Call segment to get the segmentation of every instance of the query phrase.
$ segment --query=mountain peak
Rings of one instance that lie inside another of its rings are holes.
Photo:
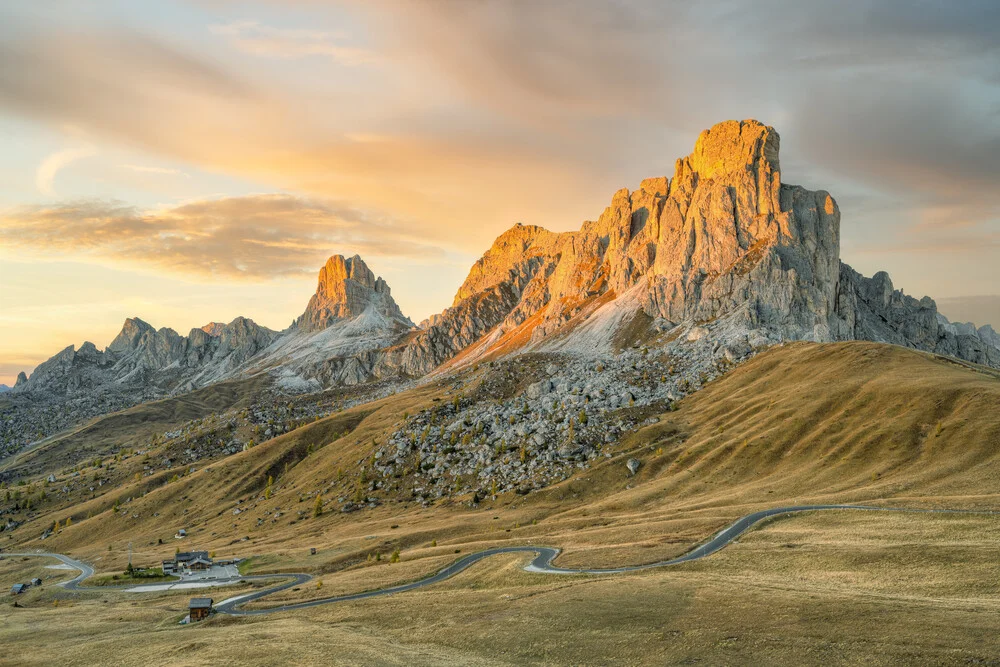
[[[216,322],[213,321],[201,327],[200,330],[212,337],[219,337],[226,327],[226,323]]]
[[[780,171],[779,164],[780,137],[774,128],[752,119],[741,121],[725,121],[717,124],[701,133],[696,142],[694,151],[688,159],[693,170],[703,178],[715,178],[719,176],[747,170],[758,172],[764,167],[774,172]]]
[[[137,346],[138,342],[143,335],[149,332],[153,332],[156,330],[152,326],[138,317],[126,319],[120,332],[108,347],[109,350],[116,352],[122,352],[133,349]]]
[[[317,289],[303,314],[294,322],[298,328],[313,331],[324,329],[337,321],[356,318],[370,309],[407,327],[412,326],[412,322],[404,316],[391,296],[391,291],[388,285],[382,278],[375,275],[359,255],[348,258],[338,254],[330,257],[319,272]]]

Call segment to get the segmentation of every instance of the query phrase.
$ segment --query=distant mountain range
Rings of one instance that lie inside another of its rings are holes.
[[[740,356],[740,351],[788,340],[834,341],[859,339],[898,344],[1000,367],[1000,338],[992,328],[952,323],[942,316],[931,298],[916,299],[894,289],[887,273],[865,278],[840,261],[840,211],[830,194],[781,183],[778,132],[754,120],[724,122],[700,134],[692,154],[677,161],[674,176],[645,179],[636,191],[619,190],[597,220],[584,222],[579,232],[554,233],[540,227],[516,225],[502,234],[473,266],[449,308],[416,326],[399,310],[384,279],[376,277],[360,257],[332,256],[319,272],[317,291],[292,326],[278,333],[241,316],[226,324],[212,322],[183,336],[168,328],[156,329],[137,317],[126,320],[120,333],[103,351],[90,342],[64,349],[17,382],[9,395],[47,402],[112,393],[137,401],[184,392],[222,380],[268,374],[281,391],[299,393],[387,378],[410,378],[449,371],[477,361],[528,351],[557,351],[589,355],[613,352],[626,338],[668,332],[694,340],[711,337],[718,355]]]
[[[952,321],[965,322],[974,322],[991,325],[995,328],[1000,328],[1000,295],[952,297],[937,300],[939,310]]]

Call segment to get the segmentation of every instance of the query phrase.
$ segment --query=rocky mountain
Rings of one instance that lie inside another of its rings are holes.
[[[37,367],[28,378],[23,372],[9,395],[15,404],[9,426],[0,427],[0,452],[85,419],[156,398],[183,393],[222,380],[268,373],[279,391],[293,393],[316,391],[328,386],[357,384],[372,379],[383,349],[390,347],[413,328],[413,323],[402,314],[383,278],[376,278],[360,257],[345,258],[336,254],[319,271],[317,290],[301,316],[287,329],[278,333],[241,316],[226,324],[212,322],[183,336],[168,328],[157,329],[139,318],[127,318],[120,332],[103,351],[87,341],[78,348],[71,345]]]
[[[319,271],[317,289],[302,315],[266,350],[243,369],[244,373],[270,372],[284,390],[298,392],[315,391],[328,386],[359,384],[377,377],[400,375],[401,370],[381,364],[386,349],[408,335],[414,327],[410,319],[404,316],[392,297],[390,288],[381,277],[376,277],[359,255],[348,259],[336,254]]]
[[[185,391],[223,379],[268,373],[281,391],[299,393],[387,378],[413,378],[524,351],[613,358],[624,345],[640,340],[684,361],[666,367],[683,368],[684,376],[644,393],[630,387],[631,402],[664,400],[697,386],[702,376],[766,346],[786,340],[836,341],[857,339],[893,343],[1000,367],[1000,338],[992,328],[949,323],[929,297],[918,300],[894,289],[887,273],[865,278],[840,261],[840,211],[831,194],[781,182],[779,135],[773,128],[751,120],[723,122],[700,134],[691,155],[677,160],[673,176],[645,179],[636,191],[618,190],[601,215],[576,231],[559,233],[518,224],[501,235],[471,269],[449,308],[414,327],[392,298],[389,286],[358,257],[332,256],[319,271],[316,291],[301,316],[280,334],[240,317],[228,324],[211,323],[184,336],[130,318],[104,352],[89,343],[63,350],[16,384],[9,396],[64,398],[114,392],[136,400]],[[590,367],[562,383],[600,383]]]
[[[0,393],[5,393],[10,391],[11,387],[5,384],[0,384]]]
[[[120,332],[104,351],[100,350],[91,342],[84,342],[79,349],[70,346],[37,367],[25,381],[17,383],[13,392],[62,396],[86,392],[117,391],[134,387],[141,388],[143,395],[160,395],[180,389],[187,389],[220,379],[265,348],[275,339],[276,333],[245,318],[239,317],[220,328],[213,325],[193,329],[185,337],[168,328],[156,329],[139,318],[127,318]]]
[[[700,134],[692,154],[677,161],[674,176],[646,179],[636,191],[619,190],[598,220],[585,222],[578,232],[554,233],[539,227],[517,225],[503,234],[473,267],[450,308],[423,323],[423,332],[387,354],[386,363],[414,374],[428,373],[454,357],[450,366],[516,350],[592,352],[612,350],[617,333],[645,317],[647,328],[711,337],[721,350],[742,350],[783,340],[875,340],[944,353],[980,363],[1000,364],[995,338],[952,325],[938,315],[932,299],[917,300],[894,291],[885,273],[866,280],[840,261],[840,211],[830,194],[781,183],[778,135],[773,128],[751,120],[724,122]]]
[[[371,378],[372,354],[390,345],[414,326],[401,312],[384,280],[374,275],[361,258],[335,255],[320,269],[317,289],[302,315],[286,330],[278,333],[241,316],[226,324],[212,322],[183,336],[168,328],[156,329],[139,318],[128,318],[116,338],[102,351],[88,341],[77,349],[72,345],[37,367],[28,379],[17,384],[14,392],[63,396],[80,393],[138,387],[148,396],[186,391],[226,378],[272,371],[291,388],[318,389],[327,384],[352,384]]]
[[[838,340],[868,340],[890,343],[935,352],[994,367],[1000,367],[1000,337],[988,324],[977,329],[973,324],[951,323],[938,311],[934,300],[926,296],[918,300],[895,289],[888,274],[884,272],[877,273],[871,278],[863,277],[846,264],[842,264],[836,312],[837,318],[834,334]]]
[[[397,323],[400,327],[408,329],[413,327],[413,323],[404,316],[391,296],[391,289],[381,277],[377,278],[359,256],[345,259],[342,255],[333,255],[319,272],[317,291],[310,300],[305,311],[295,322],[294,326],[303,331],[316,331],[325,329],[335,323],[356,318],[371,310],[389,323]]]

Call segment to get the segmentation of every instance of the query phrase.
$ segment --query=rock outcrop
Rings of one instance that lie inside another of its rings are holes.
[[[977,329],[973,324],[951,323],[938,312],[934,300],[926,296],[918,300],[895,289],[887,272],[878,272],[871,278],[865,278],[846,264],[842,264],[836,311],[835,335],[838,340],[867,340],[890,343],[948,355],[981,364],[1000,367],[1000,339],[989,325]]]
[[[422,323],[422,332],[387,352],[384,364],[415,375],[429,372],[457,355],[457,364],[522,349],[595,352],[611,350],[616,334],[641,314],[660,332],[679,325],[717,340],[719,353],[732,358],[749,348],[788,339],[823,341],[858,339],[889,342],[944,353],[980,363],[1000,364],[995,332],[962,329],[941,319],[929,297],[919,301],[895,292],[885,273],[866,280],[840,261],[840,211],[830,194],[781,183],[778,134],[772,127],[750,120],[723,122],[700,134],[692,154],[677,161],[674,176],[645,179],[637,191],[619,190],[601,216],[576,232],[554,233],[540,227],[518,225],[503,233],[473,266],[450,308]]]
[[[187,338],[168,328],[156,329],[139,318],[127,318],[120,332],[104,351],[100,351],[92,342],[85,342],[77,349],[71,345],[37,367],[29,378],[17,382],[14,391],[21,393],[36,393],[51,396],[65,396],[85,392],[139,390],[139,396],[149,397],[192,388],[225,377],[228,372],[256,355],[273,342],[277,333],[239,316],[212,335],[201,329],[192,329]]]
[[[383,378],[415,377],[521,351],[567,352],[577,356],[613,355],[630,339],[658,340],[673,355],[685,358],[685,370],[695,378],[748,357],[753,351],[782,340],[871,340],[908,346],[1000,367],[1000,337],[992,328],[947,322],[929,297],[918,300],[898,292],[885,272],[867,279],[840,262],[840,211],[828,192],[783,183],[779,157],[780,139],[774,128],[749,120],[723,122],[701,133],[691,154],[676,162],[673,176],[644,179],[637,190],[620,189],[600,216],[572,232],[556,233],[537,226],[516,225],[502,234],[471,269],[449,308],[415,328],[393,299],[388,285],[358,257],[332,256],[319,271],[317,289],[302,315],[284,332],[274,332],[240,316],[228,324],[212,323],[181,336],[171,329],[157,329],[137,318],[127,320],[120,333],[103,352],[90,343],[67,348],[36,368],[29,379],[21,374],[10,396],[86,396],[115,391],[132,402],[188,390],[223,379],[268,373],[284,391],[303,392]],[[535,383],[528,389],[539,397],[550,388]],[[120,410],[124,400],[99,403]]]
[[[733,325],[748,330],[766,327],[782,338],[830,340],[839,279],[839,209],[830,194],[780,183],[779,138],[773,128],[751,121],[721,123],[701,134],[691,155],[677,161],[674,176],[646,179],[637,191],[619,190],[598,220],[585,222],[579,232],[554,233],[539,227],[518,225],[505,232],[473,267],[450,309],[424,323],[424,333],[392,353],[396,362],[413,374],[427,371],[489,333],[491,347],[537,345],[579,316],[627,297],[630,307],[663,322],[663,326],[728,318]]]
[[[395,322],[405,328],[411,328],[414,324],[403,315],[392,297],[390,288],[381,277],[376,277],[359,255],[346,259],[340,255],[333,255],[319,271],[317,291],[310,300],[305,311],[295,322],[295,326],[306,331],[316,331],[325,329],[336,322],[357,318],[367,312],[373,312],[391,322]]]
[[[377,278],[360,257],[334,256],[320,269],[316,291],[303,314],[284,332],[275,332],[241,316],[226,325],[214,321],[183,336],[168,328],[157,329],[138,318],[128,318],[114,339],[103,352],[87,341],[77,349],[72,345],[37,367],[29,379],[22,375],[12,392],[55,399],[88,393],[117,392],[139,401],[189,390],[223,379],[267,372],[277,376],[280,385],[293,391],[313,391],[329,385],[362,383],[375,377],[382,350],[391,346],[414,327],[411,321],[402,314],[383,278]]]

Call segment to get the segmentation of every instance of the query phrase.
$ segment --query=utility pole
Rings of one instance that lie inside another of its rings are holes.
[[[128,553],[128,570],[131,571],[133,570],[132,561],[132,542],[130,541],[128,545],[129,552]]]

